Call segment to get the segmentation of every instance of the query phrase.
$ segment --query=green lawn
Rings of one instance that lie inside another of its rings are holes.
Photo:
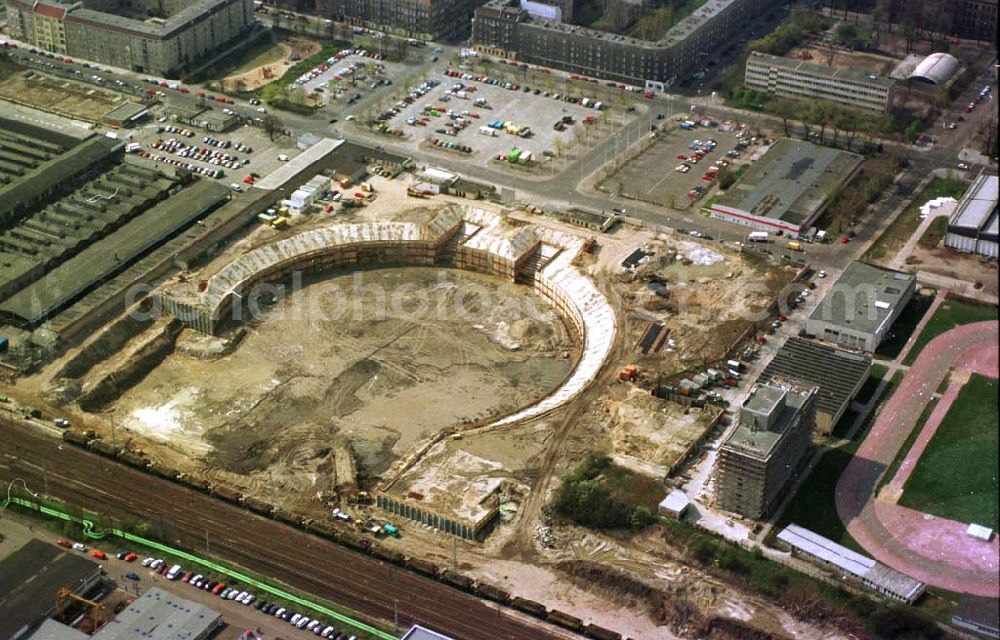
[[[928,445],[905,485],[899,504],[924,512],[962,522],[975,522],[996,529],[1000,528],[1000,508],[998,504],[998,470],[1000,463],[998,429],[998,380],[974,374],[961,391]]]
[[[932,398],[923,411],[920,416],[917,423],[901,447],[893,461],[887,469],[878,483],[876,489],[876,491],[892,480],[913,444],[919,435],[928,419],[938,403],[938,399]]]
[[[862,552],[861,547],[853,540],[838,516],[835,503],[835,488],[841,475],[874,423],[877,414],[870,412],[858,432],[852,440],[842,446],[831,449],[824,454],[779,520],[779,529],[792,522],[807,528],[847,547]],[[888,382],[881,397],[889,398],[902,377],[902,372],[897,371]],[[850,425],[841,426],[842,419],[833,431],[842,430],[838,437],[844,437]]]
[[[967,186],[965,182],[958,180],[946,178],[933,178],[928,184],[926,188],[914,197],[910,204],[898,215],[892,223],[872,245],[863,258],[866,261],[886,261],[892,258],[906,242],[916,231],[920,223],[919,208],[930,199],[941,197],[950,197],[959,198],[964,192]]]
[[[879,364],[873,364],[870,370],[868,377],[862,385],[855,397],[859,403],[866,404],[871,398],[887,372],[887,368]]]
[[[899,354],[912,335],[915,329],[933,302],[934,297],[915,294],[908,303],[890,329],[886,339],[880,344],[876,351],[877,356],[888,359],[895,359]]]
[[[982,321],[999,319],[997,307],[957,301],[945,301],[930,319],[920,334],[916,339],[912,348],[903,362],[908,365],[913,364],[923,347],[935,337],[957,326]]]

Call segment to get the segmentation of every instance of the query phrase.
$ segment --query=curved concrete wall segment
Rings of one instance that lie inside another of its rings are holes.
[[[214,334],[255,284],[281,282],[295,272],[313,273],[351,265],[384,266],[400,265],[415,266],[446,264],[530,284],[563,315],[582,345],[581,356],[569,377],[555,391],[537,403],[493,422],[490,426],[510,425],[543,415],[573,399],[593,381],[610,354],[617,328],[614,310],[592,281],[572,264],[585,244],[578,236],[530,226],[509,224],[503,217],[483,210],[452,207],[440,211],[428,222],[375,222],[339,224],[308,230],[256,248],[230,262],[195,289],[194,283],[183,283],[168,289],[161,297],[164,309],[193,329]]]

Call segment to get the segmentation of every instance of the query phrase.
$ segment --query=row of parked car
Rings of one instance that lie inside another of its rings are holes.
[[[307,630],[317,636],[330,640],[356,640],[355,636],[339,632],[334,626],[292,611],[273,603],[257,599],[253,593],[236,587],[230,587],[225,582],[212,580],[205,576],[191,571],[185,572],[178,563],[171,565],[163,560],[151,557],[147,557],[142,561],[142,565],[165,576],[169,580],[178,580],[199,589],[211,592],[223,599],[250,606],[256,601],[255,608],[263,613],[286,621],[300,629]]]

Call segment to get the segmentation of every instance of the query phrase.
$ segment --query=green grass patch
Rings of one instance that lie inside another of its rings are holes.
[[[612,464],[609,457],[592,456],[568,473],[556,493],[554,504],[558,514],[585,526],[604,529],[627,528],[637,529],[654,522],[657,506],[663,492],[661,483]]]
[[[277,64],[283,60],[286,51],[279,44],[268,39],[256,43],[246,48],[241,51],[240,59],[229,61],[229,65],[233,68],[225,75],[237,75],[245,73],[261,66]]]
[[[858,417],[859,413],[852,408],[848,407],[844,412],[839,420],[833,427],[830,435],[835,439],[840,439],[844,438]]]
[[[883,365],[877,364],[873,364],[870,370],[869,375],[854,398],[859,402],[866,405],[874,395],[879,385],[884,378],[887,372],[887,368]]]
[[[876,355],[886,359],[896,359],[912,335],[917,326],[928,310],[933,302],[934,297],[914,294],[890,329],[886,338],[877,348]]]
[[[948,411],[905,485],[899,504],[924,512],[962,522],[975,522],[996,529],[1000,528],[1000,508],[998,504],[998,467],[1000,463],[998,431],[998,380],[973,374]]]
[[[967,183],[956,179],[934,177],[928,184],[895,219],[871,246],[862,259],[866,261],[881,261],[891,259],[906,242],[916,231],[920,223],[919,208],[929,200],[938,197],[961,197],[967,187]]]
[[[879,481],[876,487],[876,493],[895,476],[900,466],[919,435],[928,419],[938,403],[938,399],[932,398],[921,414],[916,424],[898,452],[893,461],[887,469]]]
[[[917,337],[904,362],[908,366],[915,361],[924,346],[937,336],[957,326],[978,322],[998,319],[998,311],[997,307],[952,300],[948,300],[939,306],[937,310],[927,323],[922,331]]]
[[[918,245],[922,248],[930,250],[938,247],[943,239],[947,232],[949,219],[947,216],[940,216],[933,219],[918,242]]]
[[[304,92],[298,89],[293,89],[292,84],[300,76],[319,64],[324,62],[349,45],[339,41],[324,41],[317,53],[300,61],[286,71],[284,75],[258,90],[257,95],[260,99],[275,107],[305,113],[314,112],[318,107],[310,102],[306,102]]]

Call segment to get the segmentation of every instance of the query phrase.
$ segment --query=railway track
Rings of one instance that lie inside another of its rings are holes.
[[[283,524],[250,513],[209,496],[55,440],[51,435],[37,433],[32,426],[15,421],[10,428],[11,437],[0,439],[0,479],[4,484],[22,477],[33,490],[42,492],[46,476],[50,495],[120,521],[145,521],[163,529],[172,545],[203,552],[207,535],[212,555],[340,605],[374,621],[392,621],[395,616],[402,628],[418,622],[462,640],[553,640],[567,637],[564,633],[524,618],[443,584],[345,548]]]

